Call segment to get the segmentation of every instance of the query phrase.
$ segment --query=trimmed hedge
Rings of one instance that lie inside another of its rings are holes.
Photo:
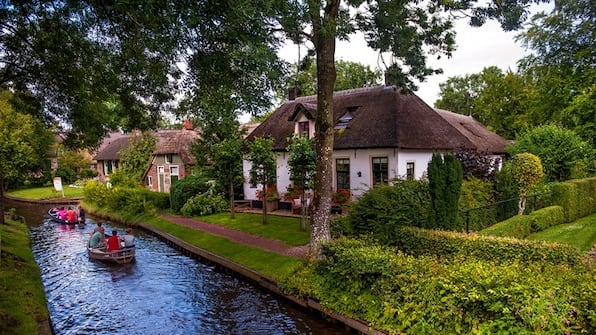
[[[479,235],[487,235],[499,237],[511,237],[521,239],[527,236],[531,233],[531,221],[529,215],[517,215],[508,219],[495,224],[483,230],[478,232]]]
[[[560,206],[549,206],[533,212],[528,215],[517,215],[509,219],[502,221],[477,233],[480,235],[488,235],[502,237],[510,237],[522,239],[535,232],[541,231],[553,226],[565,223],[564,209]]]
[[[528,264],[535,262],[539,264],[565,264],[574,265],[580,262],[582,255],[578,250],[570,246],[542,241],[533,241],[491,236],[469,235],[462,233],[422,229],[411,227],[401,227],[399,236],[392,244],[407,254],[419,256],[424,255],[431,255],[443,257],[470,257],[487,261],[508,262],[515,261]]]
[[[501,262],[497,259],[489,261],[458,257],[446,258],[425,256],[417,257],[406,255],[394,248],[375,245],[361,241],[345,240],[322,246],[323,259],[319,262],[311,263],[284,283],[284,289],[293,294],[314,299],[333,311],[366,321],[374,328],[393,334],[540,334],[596,333],[596,271],[582,266],[572,267],[539,263]]]

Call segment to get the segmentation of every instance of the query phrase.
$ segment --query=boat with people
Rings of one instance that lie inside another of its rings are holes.
[[[136,247],[128,247],[115,251],[108,251],[106,247],[95,248],[88,246],[88,253],[89,259],[112,263],[121,264],[131,263],[135,258],[136,251]]]
[[[68,207],[53,207],[48,210],[48,214],[51,220],[56,223],[68,225],[72,225],[77,224],[82,225],[86,224],[86,217],[84,209],[80,206],[74,207],[70,206]]]
[[[70,207],[53,207],[48,210],[48,214],[50,218],[53,222],[65,225],[72,225],[76,224],[81,223],[78,218],[76,214],[76,210]],[[74,214],[69,215],[69,212],[73,212]]]
[[[105,234],[101,223],[98,223],[98,227],[92,233],[87,246],[89,259],[112,263],[123,264],[130,263],[135,259],[136,251],[136,247],[134,244],[134,236],[132,236],[132,230],[128,228],[125,235],[118,236],[117,230],[112,230],[112,235]]]

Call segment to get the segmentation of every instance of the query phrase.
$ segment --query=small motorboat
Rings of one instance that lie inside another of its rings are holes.
[[[106,262],[120,264],[124,264],[132,262],[135,258],[136,249],[133,245],[133,247],[126,247],[116,251],[107,251],[107,248],[105,247],[96,248],[88,247],[88,255],[90,259]]]
[[[59,208],[55,208],[48,209],[48,214],[53,222],[66,225],[74,225],[80,223],[79,220],[73,221],[71,221],[60,219],[59,214]]]

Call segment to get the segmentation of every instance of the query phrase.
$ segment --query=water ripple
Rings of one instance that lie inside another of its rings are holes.
[[[155,237],[137,232],[137,257],[134,263],[122,265],[111,265],[90,261],[87,256],[85,247],[95,224],[89,224],[82,228],[61,226],[47,221],[31,229],[32,249],[39,265],[53,324],[57,335],[82,334],[124,334],[128,335],[173,334],[319,334],[329,335],[345,334],[346,330],[338,325],[329,323],[300,309],[296,309],[273,296],[239,279],[219,271],[215,268],[182,255]],[[106,231],[122,228],[107,222]]]

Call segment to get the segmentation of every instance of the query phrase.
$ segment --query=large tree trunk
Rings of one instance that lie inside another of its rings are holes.
[[[340,0],[328,1],[324,9],[323,17],[320,17],[320,2],[309,1],[309,11],[313,26],[313,41],[316,50],[317,72],[317,112],[315,130],[316,150],[317,158],[316,167],[317,179],[313,202],[314,209],[312,221],[310,252],[311,257],[320,258],[320,244],[330,240],[330,232],[329,225],[331,213],[332,191],[332,184],[333,178],[332,174],[334,133],[333,122],[333,94],[336,77],[336,71],[334,61],[335,48],[336,22]]]

